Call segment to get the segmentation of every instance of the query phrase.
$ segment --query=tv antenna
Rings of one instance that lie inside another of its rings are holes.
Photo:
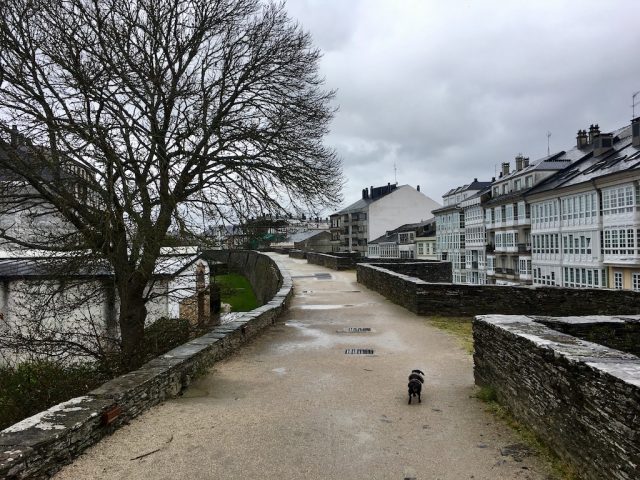
[[[397,183],[397,170],[396,163],[394,160],[394,176],[395,184],[397,185],[398,181]]]
[[[550,156],[550,138],[552,134],[550,131],[547,131],[547,156]]]
[[[636,98],[640,93],[640,90],[632,94],[632,119],[636,118],[635,117],[635,106],[637,105]]]

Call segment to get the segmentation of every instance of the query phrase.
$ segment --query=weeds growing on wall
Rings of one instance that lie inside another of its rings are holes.
[[[511,429],[515,431],[525,444],[537,453],[537,455],[551,465],[555,478],[562,480],[581,480],[574,467],[563,460],[532,430],[526,425],[515,419],[508,409],[499,403],[497,393],[495,389],[489,386],[482,386],[477,389],[474,396],[485,403],[488,411],[507,424]]]

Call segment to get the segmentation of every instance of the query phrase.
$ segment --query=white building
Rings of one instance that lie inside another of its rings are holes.
[[[119,342],[119,303],[114,277],[105,264],[84,262],[69,272],[68,258],[41,258],[37,252],[22,252],[23,256],[17,257],[15,251],[10,257],[0,258],[0,338],[19,334],[28,336],[46,347],[48,339],[62,338],[87,347],[94,351],[111,343],[115,345]],[[208,297],[209,271],[208,263],[191,246],[178,249],[164,249],[163,254],[159,259],[147,292],[147,309],[146,326],[162,318],[176,318],[195,314],[198,318],[190,318],[194,323],[202,318],[210,318],[210,311],[198,311],[208,305],[208,301],[197,303],[197,297],[200,292]],[[11,358],[12,352],[0,350],[0,364]],[[48,346],[55,351],[55,341]],[[77,350],[73,359],[79,359]],[[65,353],[55,353],[61,357]]]
[[[373,187],[362,190],[362,198],[356,202],[330,216],[333,248],[333,252],[359,252],[364,256],[368,251],[368,242],[381,236],[399,225],[424,221],[433,217],[432,211],[441,206],[434,200],[420,192],[419,187],[417,189],[407,185],[400,186],[388,184],[382,187]]]
[[[491,199],[484,203],[485,213],[485,225],[487,233],[487,283],[498,284],[526,285],[532,283],[532,252],[530,206],[525,195],[532,188],[589,153],[576,148],[567,152],[562,151],[530,163],[528,159],[520,155],[515,158],[515,170],[511,172],[509,162],[503,163],[500,178],[493,183]]]
[[[435,250],[435,221],[432,219],[425,222],[404,225],[386,233],[378,238],[368,242],[368,247],[367,258],[426,259],[436,259]]]
[[[640,290],[640,118],[635,118],[631,125],[610,133],[600,133],[598,127],[591,127],[588,138],[585,130],[578,133],[578,149],[591,153],[532,190],[527,196],[532,205],[533,284],[573,287],[610,288]]]
[[[476,177],[472,183],[450,190],[443,197],[443,207],[433,212],[436,218],[436,251],[438,260],[451,261],[452,267],[453,283],[466,283],[479,281],[479,276],[471,274],[467,279],[466,239],[465,209],[469,209],[472,217],[472,226],[470,231],[477,233],[474,229],[479,221],[477,203],[473,201],[467,201],[490,186],[491,182],[479,182]],[[474,236],[473,241],[475,251],[484,250],[484,244],[480,244]],[[479,263],[475,265],[471,259],[470,270],[478,273]],[[476,256],[477,263],[480,256]]]

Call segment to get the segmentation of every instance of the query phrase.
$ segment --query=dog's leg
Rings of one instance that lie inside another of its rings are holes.
[[[418,393],[418,398],[420,404],[421,402],[421,393]]]
[[[409,394],[409,397],[408,404],[411,404],[411,394]]]

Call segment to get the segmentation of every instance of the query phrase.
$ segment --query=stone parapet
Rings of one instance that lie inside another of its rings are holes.
[[[230,354],[274,322],[287,307],[293,295],[292,280],[287,271],[270,257],[249,251],[235,251],[227,255],[219,253],[231,267],[248,276],[248,269],[257,269],[250,283],[271,283],[260,290],[264,305],[240,315],[232,322],[215,327],[210,332],[168,352],[150,361],[139,369],[112,380],[84,396],[72,399],[22,421],[0,432],[0,478],[14,479],[35,478],[48,478],[65,464],[69,463],[84,450],[149,408],[175,395],[188,386],[192,379],[216,361]]]
[[[476,384],[494,389],[499,402],[507,407],[516,418],[526,424],[556,452],[579,470],[581,478],[592,479],[632,480],[640,478],[640,359],[636,356],[593,343],[553,330],[529,317],[519,316],[490,315],[476,317],[473,327],[474,347],[474,372]]]
[[[306,259],[307,257],[307,252],[306,252],[302,250],[290,250],[288,254],[290,258],[299,259]]]
[[[357,266],[357,281],[369,288],[376,291],[395,303],[403,306],[417,314],[444,316],[471,316],[485,314],[569,315],[632,315],[640,311],[640,293],[631,291],[598,289],[547,287],[488,285],[466,285],[447,283],[433,283],[424,279],[438,279],[441,272],[436,266],[432,274],[426,266],[421,279],[393,271],[392,269],[402,270],[406,267],[394,265],[359,264]]]

